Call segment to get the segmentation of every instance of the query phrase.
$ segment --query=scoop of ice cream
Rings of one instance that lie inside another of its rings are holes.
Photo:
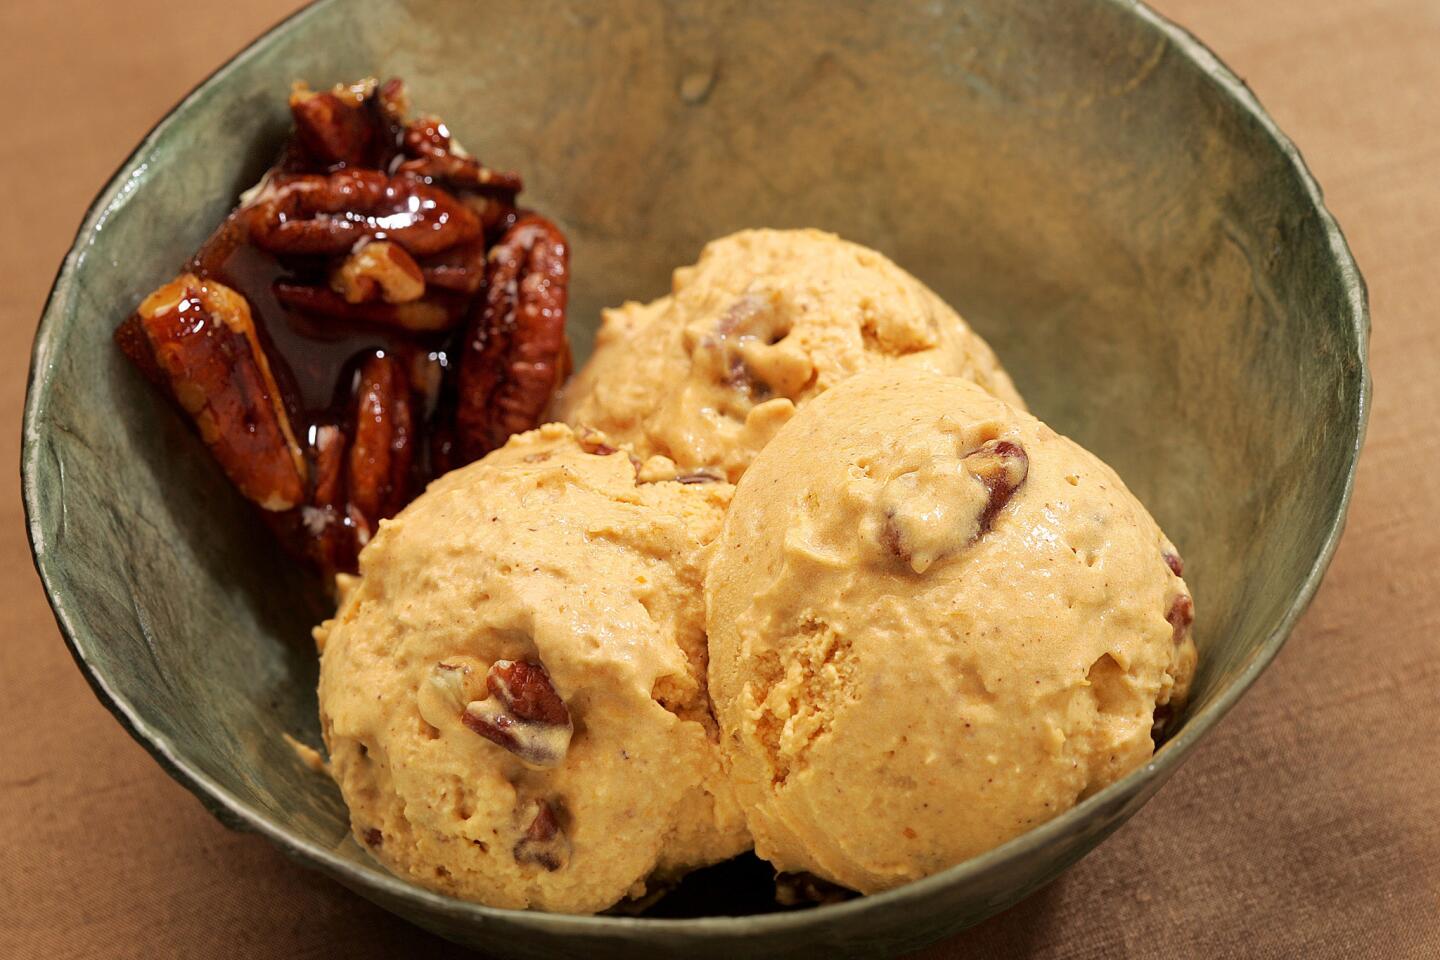
[[[783,871],[807,871],[867,894],[943,870],[1040,824],[1144,762],[1152,753],[1153,716],[1183,702],[1197,659],[1190,633],[1191,601],[1174,547],[1112,470],[1074,443],[965,380],[890,368],[858,375],[811,402],[762,450],[738,486],[706,580],[711,689],[725,756],[759,854]]]
[[[580,437],[553,423],[517,437],[481,461],[446,475],[380,530],[361,555],[359,580],[347,580],[340,609],[315,634],[322,651],[319,697],[323,733],[356,837],[394,872],[447,894],[501,907],[589,913],[658,888],[688,869],[727,858],[749,847],[742,816],[721,771],[706,694],[702,586],[705,545],[717,535],[732,490],[727,483],[692,477],[641,482],[631,459],[594,435]]]
[[[716,467],[733,481],[795,409],[857,371],[886,364],[965,377],[1018,406],[1023,403],[988,345],[933,292],[879,253],[816,230],[746,230],[708,244],[696,265],[675,270],[672,293],[649,304],[631,302],[605,312],[592,355],[555,404],[559,420],[600,429],[645,457],[663,454],[685,469]]]

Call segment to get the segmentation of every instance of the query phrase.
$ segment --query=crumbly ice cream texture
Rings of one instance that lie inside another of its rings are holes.
[[[962,379],[883,369],[850,379],[802,409],[759,455],[737,488],[707,579],[711,691],[728,766],[760,854],[781,870],[808,871],[865,893],[887,889],[942,870],[1038,825],[1143,763],[1153,753],[1152,717],[1157,705],[1183,702],[1197,661],[1188,621],[1192,603],[1171,543],[1113,471],[1078,445]]]
[[[379,531],[360,557],[360,578],[346,580],[338,613],[315,631],[322,654],[319,699],[325,743],[358,840],[393,871],[437,891],[499,907],[592,913],[655,889],[686,870],[730,857],[750,847],[742,816],[721,771],[706,694],[702,583],[706,546],[718,533],[732,489],[725,482],[640,481],[628,454],[552,423],[525,434],[475,464],[445,475]],[[459,703],[478,700],[477,716],[497,702],[485,687],[486,670],[501,659],[541,665],[572,717],[573,737],[542,735],[530,745],[564,758],[555,766],[538,767],[466,726]],[[543,802],[554,824],[536,821]]]
[[[557,419],[602,430],[643,457],[663,454],[685,469],[718,468],[734,482],[773,434],[802,405],[860,370],[887,365],[965,377],[1019,407],[1024,404],[990,348],[941,298],[881,254],[818,230],[745,230],[707,244],[697,264],[675,270],[672,293],[650,303],[629,302],[604,312],[592,356],[555,403]]]

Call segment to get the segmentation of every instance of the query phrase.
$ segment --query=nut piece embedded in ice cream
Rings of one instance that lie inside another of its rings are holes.
[[[989,530],[1000,512],[1010,501],[1028,476],[1028,459],[1022,445],[1009,440],[990,439],[971,452],[933,456],[893,477],[882,488],[874,506],[880,515],[877,538],[886,552],[910,566],[917,573],[925,573],[934,563],[974,543]]]
[[[513,856],[518,864],[534,864],[552,872],[562,868],[568,863],[570,850],[568,839],[559,823],[555,808],[551,802],[542,799],[534,801],[526,806],[523,812],[530,815],[525,831],[513,848]]]
[[[1194,618],[1194,609],[1192,597],[1183,593],[1176,596],[1167,613],[1166,618],[1173,628],[1173,640],[1178,645],[1184,642]]]
[[[567,706],[555,691],[543,666],[525,661],[498,660],[490,668],[486,681],[490,697],[466,704],[461,719],[467,728],[516,755],[522,762],[535,767],[554,767],[564,760],[574,728]]]

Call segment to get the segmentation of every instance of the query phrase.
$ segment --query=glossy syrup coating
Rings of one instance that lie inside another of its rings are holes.
[[[287,547],[332,583],[334,573],[350,573],[380,519],[391,516],[434,477],[502,445],[509,435],[535,427],[570,366],[565,324],[569,247],[556,225],[514,207],[523,181],[515,174],[491,169],[463,150],[436,116],[405,119],[408,106],[402,82],[367,79],[317,92],[297,82],[289,99],[294,128],[277,161],[198,250],[179,279],[157,290],[115,334],[120,348],[184,410],[239,492],[263,508],[263,518]]]

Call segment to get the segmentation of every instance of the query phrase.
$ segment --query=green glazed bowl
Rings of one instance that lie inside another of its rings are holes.
[[[1299,155],[1241,82],[1188,34],[1129,0],[907,0],[880,8],[858,2],[611,2],[575,0],[321,0],[271,31],[196,89],[148,136],[99,195],[60,271],[36,340],[24,431],[23,484],[34,555],[62,632],[98,695],[159,762],[229,826],[261,833],[294,857],[429,930],[492,952],[523,957],[778,954],[875,955],[916,947],[988,916],[1038,888],[1088,851],[1146,802],[1273,657],[1316,588],[1340,534],[1368,409],[1366,293],[1356,266]],[[283,575],[289,566],[183,424],[113,349],[109,333],[148,291],[168,278],[264,167],[288,125],[285,96],[292,77],[319,85],[369,74],[405,76],[418,108],[435,111],[488,163],[525,172],[529,202],[558,220],[574,243],[571,333],[583,358],[602,306],[660,294],[706,240],[749,225],[821,227],[882,250],[954,303],[995,346],[1037,413],[1114,464],[1183,550],[1197,603],[1202,662],[1193,701],[1176,735],[1142,768],[1038,829],[946,872],[887,893],[809,910],[759,914],[726,870],[693,879],[682,917],[571,917],[491,909],[426,892],[388,874],[350,841],[338,791],[300,764],[280,735],[318,742],[310,625],[325,612],[312,582]]]

